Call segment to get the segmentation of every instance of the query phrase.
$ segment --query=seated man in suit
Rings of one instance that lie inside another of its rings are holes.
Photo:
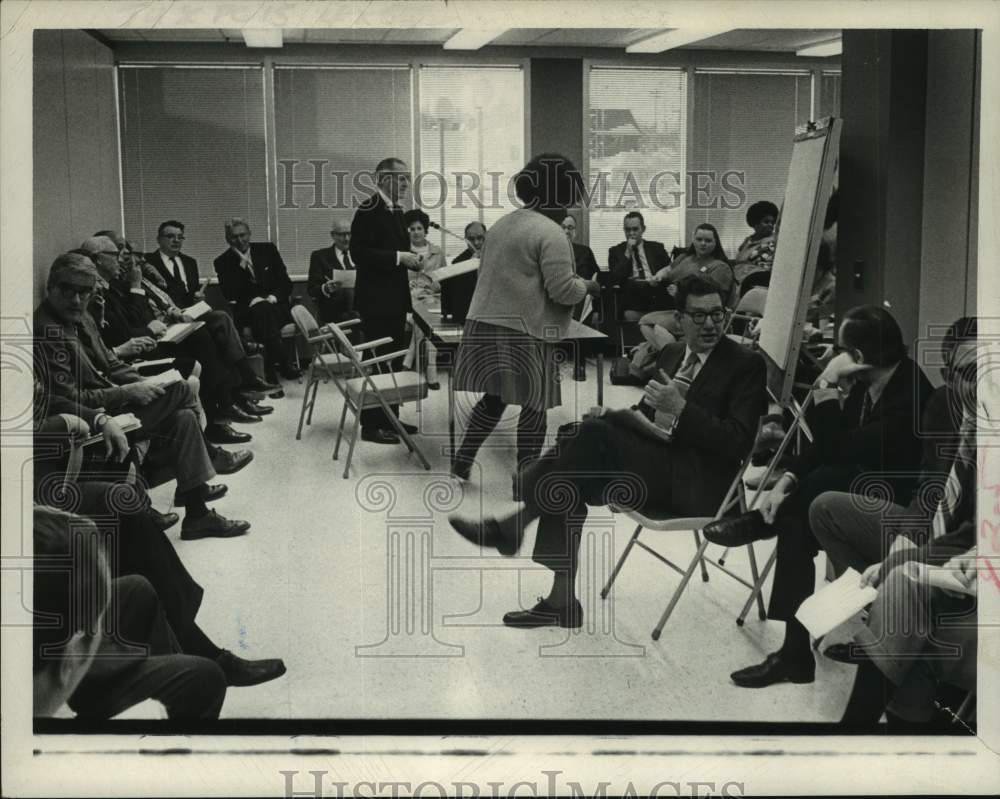
[[[464,235],[467,245],[466,249],[464,250],[452,260],[453,264],[481,258],[481,255],[487,230],[486,226],[476,220],[467,224],[464,231]]]
[[[354,286],[341,286],[336,277],[338,272],[354,271],[355,267],[350,255],[351,227],[350,222],[342,219],[335,219],[331,231],[333,246],[316,250],[311,253],[308,281],[308,293],[316,303],[320,323],[339,322],[357,318],[358,314],[353,310],[354,302]]]
[[[878,306],[860,306],[847,311],[837,335],[841,353],[832,359],[816,382],[806,420],[814,438],[813,445],[792,463],[765,498],[761,508],[736,519],[715,521],[704,529],[705,538],[722,546],[735,547],[777,535],[777,554],[768,618],[786,621],[783,647],[760,664],[733,672],[732,681],[743,687],[762,687],[782,682],[813,683],[816,668],[807,630],[794,616],[801,602],[813,593],[816,577],[813,561],[820,547],[809,523],[810,504],[825,491],[849,491],[857,477],[870,472],[898,498],[909,498],[922,452],[917,423],[932,387],[920,368],[907,356],[900,327],[889,313]]]
[[[92,520],[43,506],[36,506],[33,515],[35,566],[32,609],[36,616],[33,632],[33,717],[53,716],[67,702],[82,718],[109,718],[151,697],[164,705],[170,719],[217,719],[226,693],[226,677],[219,665],[210,659],[182,653],[159,604],[158,596],[148,581],[137,575],[111,579],[107,558]]]
[[[145,260],[159,272],[166,284],[168,293],[177,307],[186,308],[205,298],[201,285],[197,260],[181,252],[185,238],[183,223],[175,220],[167,220],[159,225],[157,235],[158,250],[144,255]]]
[[[667,310],[674,307],[673,299],[664,286],[649,281],[655,273],[670,264],[670,259],[662,242],[644,240],[645,226],[644,219],[640,211],[629,211],[624,218],[623,226],[626,240],[608,249],[608,263],[611,283],[620,287],[619,307],[624,319],[630,321],[638,320],[643,314],[652,311]]]
[[[103,344],[85,308],[97,286],[98,272],[87,257],[77,254],[65,254],[54,260],[48,277],[46,297],[33,314],[36,356],[42,365],[46,392],[60,394],[89,408],[103,407],[108,412],[133,412],[143,424],[143,436],[148,437],[167,454],[177,481],[176,503],[186,507],[181,538],[228,537],[244,534],[250,528],[249,522],[231,521],[208,509],[206,503],[219,498],[227,491],[224,485],[209,486],[208,482],[216,473],[206,447],[196,409],[196,398],[187,382],[181,381],[165,386],[153,384],[115,357]]]
[[[225,222],[225,235],[229,248],[215,259],[214,265],[224,297],[233,305],[237,325],[250,327],[254,339],[264,344],[267,382],[276,383],[274,369],[277,367],[284,379],[297,379],[299,372],[282,346],[281,330],[284,325],[291,323],[290,300],[292,285],[286,267],[276,246],[269,242],[251,243],[251,230],[245,221],[233,217]]]
[[[539,521],[533,559],[554,572],[550,594],[530,611],[507,613],[503,622],[512,627],[581,626],[582,609],[574,591],[581,527],[587,516],[587,505],[605,505],[615,493],[615,503],[656,515],[714,516],[743,460],[750,452],[760,417],[767,411],[765,365],[760,356],[723,336],[727,314],[716,286],[695,275],[678,284],[677,301],[685,340],[668,346],[660,356],[661,381],[650,381],[641,404],[633,409],[607,411],[596,409],[580,423],[563,429],[556,447],[521,471],[522,492],[527,504],[508,518],[471,520],[455,515],[448,520],[462,536],[475,543],[495,547],[504,555],[513,555],[521,545],[525,526],[536,517]]]

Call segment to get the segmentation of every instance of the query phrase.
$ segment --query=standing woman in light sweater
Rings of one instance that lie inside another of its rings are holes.
[[[506,215],[490,229],[483,248],[477,283],[456,362],[455,390],[482,393],[469,418],[463,441],[453,460],[452,474],[468,480],[477,451],[497,425],[508,404],[521,407],[517,430],[517,466],[539,455],[545,439],[547,409],[561,405],[555,344],[567,335],[574,306],[589,292],[598,293],[597,283],[576,276],[572,250],[560,224],[582,195],[583,182],[573,163],[563,156],[546,152],[533,158],[515,178],[516,195],[525,206]]]

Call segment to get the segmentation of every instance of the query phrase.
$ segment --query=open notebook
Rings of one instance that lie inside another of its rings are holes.
[[[159,340],[162,343],[177,343],[182,341],[194,332],[204,326],[205,323],[198,321],[187,323],[177,323],[169,326],[164,334]]]
[[[860,574],[853,569],[847,569],[838,579],[826,585],[803,602],[796,613],[796,617],[809,631],[814,638],[819,638],[849,619],[876,599],[878,590],[869,586],[860,587]]]

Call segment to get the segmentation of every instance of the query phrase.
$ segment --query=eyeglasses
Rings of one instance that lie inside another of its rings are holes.
[[[641,226],[625,226],[624,229],[625,233],[632,232],[641,232]]]
[[[726,310],[721,308],[710,311],[696,311],[692,312],[686,311],[681,311],[681,313],[690,317],[692,321],[696,326],[703,326],[709,317],[716,324],[723,322],[727,314]]]
[[[74,296],[78,296],[83,300],[87,299],[96,292],[94,286],[85,287],[80,285],[61,282],[57,282],[56,287],[63,296],[70,299]]]
[[[174,240],[183,241],[185,240],[185,236],[181,234],[163,234],[161,237],[170,240]]]

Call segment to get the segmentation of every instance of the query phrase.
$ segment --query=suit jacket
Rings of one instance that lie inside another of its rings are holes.
[[[194,293],[200,288],[200,278],[197,260],[181,252],[178,256],[184,271],[185,283],[179,282],[174,275],[172,265],[169,269],[164,262],[159,250],[144,255],[145,260],[154,267],[165,280],[167,288],[167,292],[176,306],[180,308],[185,308],[195,303]]]
[[[127,285],[122,285],[119,281],[115,281],[103,292],[104,300],[104,323],[100,328],[101,338],[108,347],[118,346],[131,338],[151,335],[147,325],[156,318],[151,308],[148,295],[132,293]]]
[[[860,472],[882,472],[896,502],[904,504],[909,500],[917,479],[916,466],[921,462],[922,448],[917,422],[932,391],[931,385],[919,366],[908,357],[904,357],[887,383],[864,425],[859,424],[867,385],[857,381],[841,408],[839,401],[828,401],[811,405],[806,413],[806,420],[814,435],[813,445],[791,463],[788,469],[801,478],[820,465],[842,465],[856,467]]]
[[[249,275],[237,253],[230,247],[214,260],[214,267],[219,279],[221,290],[228,301],[235,304],[238,314],[243,315],[248,311],[250,302],[257,297],[265,298],[269,295],[274,295],[279,302],[287,304],[291,295],[292,285],[286,267],[276,246],[270,242],[250,243],[250,257],[253,264],[254,276]]]
[[[412,309],[410,294],[408,270],[397,263],[397,253],[410,251],[409,235],[377,191],[360,205],[352,220],[350,254],[358,272],[355,289],[355,308],[361,315],[404,316]]]
[[[609,270],[612,284],[621,286],[629,277],[633,277],[633,263],[626,255],[626,242],[622,242],[609,248],[608,259]],[[643,240],[642,244],[648,269],[647,278],[670,263],[670,259],[662,242]]]
[[[592,279],[599,270],[595,257],[591,248],[581,244],[573,243],[572,246],[575,264],[576,275],[588,280]]]
[[[106,348],[90,315],[85,313],[82,322],[75,325],[66,323],[57,317],[47,301],[43,301],[33,314],[36,359],[40,379],[47,394],[58,394],[89,408],[104,408],[110,413],[126,406],[126,398],[120,386],[141,380],[141,376]]]
[[[653,449],[636,452],[637,461],[634,466],[626,464],[626,469],[648,474],[647,485],[654,486],[666,478],[670,481],[671,512],[695,515],[713,515],[725,495],[741,463],[751,452],[760,418],[767,412],[766,367],[761,356],[722,336],[687,391],[685,407],[678,419],[671,443],[655,443]],[[667,345],[658,357],[658,367],[669,375],[674,375],[683,362],[686,350],[684,341]],[[652,409],[643,404],[639,407],[652,419]],[[649,503],[655,507],[657,498],[651,494]]]
[[[323,293],[322,287],[325,282],[333,278],[335,270],[344,271],[343,267],[335,252],[335,246],[326,247],[311,252],[307,288],[308,295],[315,301],[320,312],[321,321],[341,321],[345,314],[353,309],[354,301],[354,289],[345,287],[337,290],[329,298]]]
[[[475,255],[473,248],[468,247],[464,250],[452,260],[452,264],[460,263],[472,259]]]

